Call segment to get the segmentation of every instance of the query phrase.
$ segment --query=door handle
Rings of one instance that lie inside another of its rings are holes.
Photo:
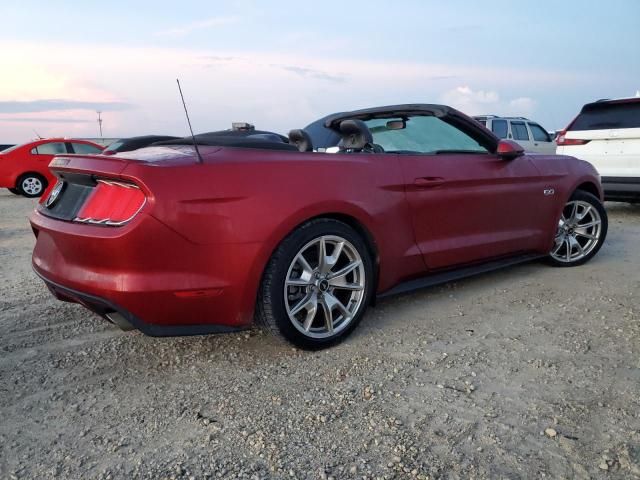
[[[444,178],[440,177],[422,177],[414,179],[414,183],[416,187],[423,188],[427,188],[436,187],[444,184],[445,182]]]

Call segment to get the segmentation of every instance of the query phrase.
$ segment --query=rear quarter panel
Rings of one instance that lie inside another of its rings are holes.
[[[253,305],[257,288],[266,263],[280,242],[299,225],[314,217],[332,215],[346,215],[358,221],[373,237],[380,262],[378,291],[386,290],[402,279],[424,271],[424,264],[416,247],[397,156],[386,156],[307,153],[225,148],[206,156],[204,165],[195,164],[172,167],[156,167],[140,163],[130,163],[122,173],[122,177],[143,180],[144,188],[150,192],[149,213],[195,244],[215,246],[220,243],[259,243],[258,255],[249,274],[248,301]]]

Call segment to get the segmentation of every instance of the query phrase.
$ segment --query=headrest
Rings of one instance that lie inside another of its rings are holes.
[[[340,150],[362,150],[373,143],[373,137],[367,125],[361,120],[351,119],[349,120],[345,120],[340,123],[339,129],[342,137],[339,143]]]
[[[289,143],[296,146],[300,152],[306,152],[313,151],[313,147],[311,138],[308,133],[304,130],[300,129],[295,129],[290,131],[288,135]]]

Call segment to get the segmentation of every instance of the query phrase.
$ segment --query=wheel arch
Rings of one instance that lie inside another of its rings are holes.
[[[339,208],[334,208],[302,213],[302,211],[282,222],[270,239],[266,241],[263,249],[256,259],[251,276],[252,281],[245,290],[245,318],[250,319],[254,318],[259,290],[265,271],[272,256],[283,241],[298,228],[311,221],[319,219],[332,219],[340,221],[350,226],[362,237],[370,253],[374,266],[374,289],[377,289],[380,258],[379,248],[369,222],[369,215],[355,206],[349,204]],[[375,301],[375,294],[372,300]]]
[[[575,191],[579,190],[584,191],[593,195],[602,200],[600,190],[594,182],[589,181],[585,181],[585,182],[578,184],[574,190]]]
[[[27,177],[28,176],[35,176],[41,178],[45,183],[45,189],[49,182],[49,181],[47,177],[41,173],[37,171],[33,170],[29,170],[24,172],[20,173],[15,176],[15,188],[18,188],[19,184],[23,178]]]

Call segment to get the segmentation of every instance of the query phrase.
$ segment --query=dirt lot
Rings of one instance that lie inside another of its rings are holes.
[[[588,266],[559,270],[540,264],[531,264],[384,301],[371,310],[355,334],[339,347],[318,353],[302,352],[280,344],[259,330],[224,336],[156,339],[120,331],[79,306],[56,302],[30,269],[30,252],[34,242],[26,218],[35,203],[0,190],[0,478],[508,478],[640,478],[640,206],[609,204],[610,234],[600,254]]]

